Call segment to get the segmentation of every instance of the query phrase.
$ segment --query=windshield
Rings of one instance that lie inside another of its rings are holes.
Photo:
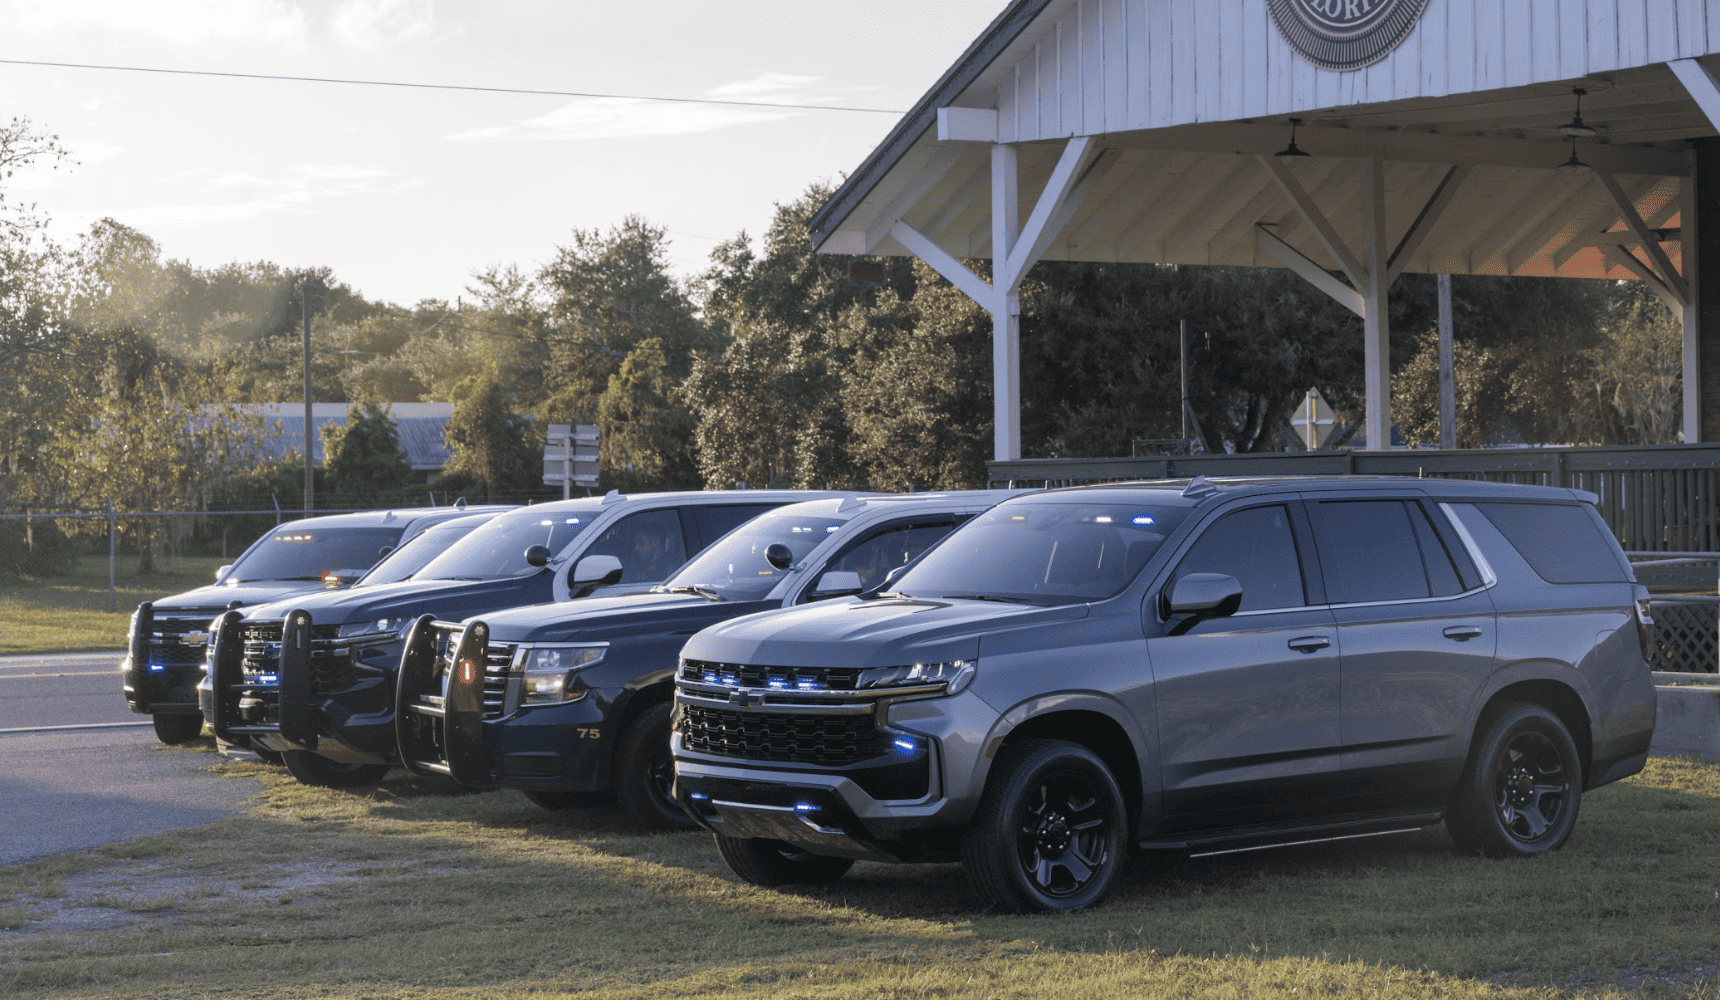
[[[396,582],[409,578],[454,543],[469,534],[484,522],[484,518],[463,518],[430,527],[392,551],[366,573],[354,586],[370,586]]]
[[[299,528],[287,523],[276,529],[236,562],[222,582],[228,585],[267,580],[319,580],[332,571],[347,580],[355,579],[376,562],[382,550],[397,544],[404,527],[366,527],[324,528],[310,526]]]
[[[1094,601],[1116,595],[1135,577],[1185,515],[1186,508],[1105,503],[1017,503],[1000,506],[982,514],[950,536],[889,589],[913,597],[981,599],[1047,605]]]
[[[530,509],[500,516],[479,527],[431,560],[414,575],[414,579],[471,580],[494,579],[535,574],[542,568],[526,563],[524,553],[531,545],[546,545],[553,554],[559,554],[580,530],[596,516],[596,510],[563,511],[559,513]]]
[[[846,522],[847,517],[798,515],[772,512],[762,515],[729,533],[666,581],[662,588],[695,587],[712,595],[736,602],[763,599],[786,572],[771,565],[764,555],[766,548],[775,543],[785,544],[793,553],[795,565]]]

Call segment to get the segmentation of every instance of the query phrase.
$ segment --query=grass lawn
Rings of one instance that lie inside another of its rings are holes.
[[[1612,996],[1720,999],[1720,764],[1657,758],[1645,774],[1588,797],[1571,843],[1555,856],[1522,862],[1461,857],[1441,830],[1200,860],[1133,860],[1109,903],[1068,916],[1005,916],[977,911],[955,866],[861,865],[838,883],[817,889],[765,890],[736,883],[703,834],[638,834],[606,807],[547,814],[511,791],[470,794],[398,773],[374,791],[342,792],[300,787],[276,768],[210,760],[222,773],[261,780],[265,790],[252,813],[210,825],[0,871],[0,997],[20,999],[102,997],[356,997],[811,998],[1369,997],[1436,998]]]
[[[66,575],[26,578],[0,572],[0,655],[124,649],[129,616],[140,602],[180,593],[212,582],[214,570],[225,561],[217,557],[176,557],[160,561],[157,574],[141,577],[137,575],[135,554],[116,561],[114,611],[109,613],[108,563],[105,556],[80,556]]]

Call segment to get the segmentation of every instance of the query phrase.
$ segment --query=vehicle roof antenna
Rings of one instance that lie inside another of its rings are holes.
[[[458,510],[464,510],[468,505],[467,499],[462,496],[456,500],[454,507]]]
[[[602,499],[601,504],[606,505],[621,501],[625,498],[620,495],[618,490],[612,488]]]
[[[1204,475],[1196,475],[1182,492],[1183,497],[1197,497],[1206,495],[1217,491],[1216,485],[1210,484]]]

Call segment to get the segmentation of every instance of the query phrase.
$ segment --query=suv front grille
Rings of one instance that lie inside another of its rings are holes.
[[[684,705],[681,726],[683,745],[690,751],[750,760],[835,767],[849,766],[887,754],[890,749],[889,735],[877,728],[871,715],[831,715],[748,712]]]
[[[220,608],[205,615],[194,612],[188,617],[156,618],[152,621],[148,641],[148,663],[168,667],[202,666],[207,648],[207,638],[195,644],[187,644],[184,637],[190,633],[209,634],[212,619],[222,613]]]
[[[240,668],[248,684],[271,685],[278,682],[284,622],[280,620],[264,621],[242,621],[239,632],[242,645]],[[339,626],[313,626],[309,676],[313,689],[323,691],[338,690],[352,683],[350,654],[347,647],[335,645]]]
[[[512,663],[517,648],[514,644],[492,644],[487,645],[484,669],[484,719],[496,719],[503,716]],[[461,633],[457,630],[438,628],[436,639],[438,645],[437,666],[437,679],[445,696],[447,678],[453,675],[457,641]]]

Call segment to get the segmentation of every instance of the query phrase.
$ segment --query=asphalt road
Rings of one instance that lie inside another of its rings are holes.
[[[195,826],[244,810],[257,790],[255,783],[217,777],[206,770],[219,759],[205,750],[164,746],[157,741],[146,716],[130,714],[124,703],[118,672],[119,653],[0,657],[0,866],[8,866],[51,854],[121,842],[143,835]]]

